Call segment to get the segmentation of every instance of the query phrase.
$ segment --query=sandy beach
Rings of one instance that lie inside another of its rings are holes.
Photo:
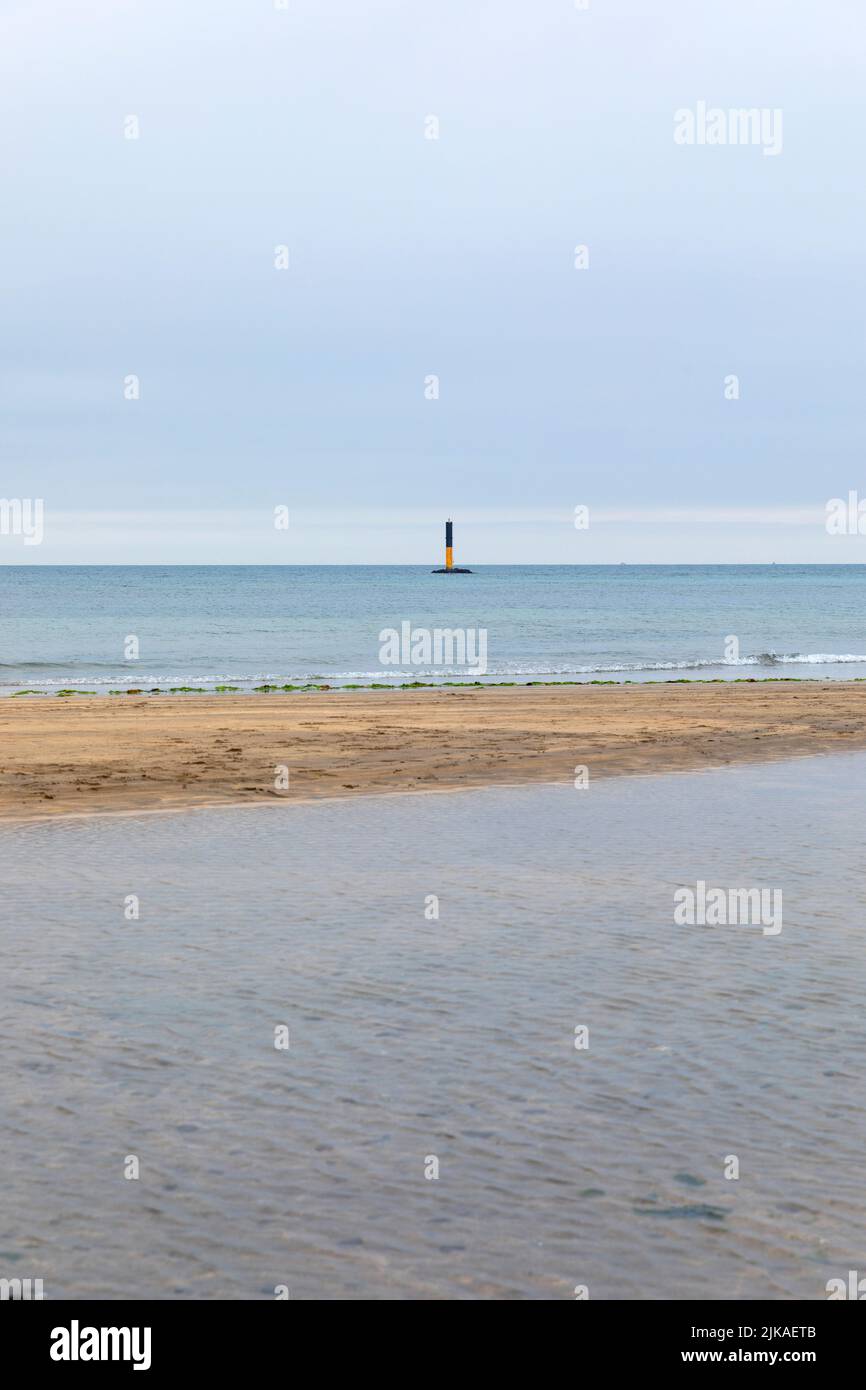
[[[577,765],[587,766],[589,779],[614,775],[685,770],[866,747],[866,685],[834,682],[730,683],[453,689],[223,696],[140,696],[4,699],[0,704],[0,819],[8,821],[78,813],[103,813],[457,788],[512,783],[573,781]]]

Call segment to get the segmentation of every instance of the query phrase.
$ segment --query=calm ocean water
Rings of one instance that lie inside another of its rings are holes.
[[[487,631],[486,680],[772,676],[866,677],[866,569],[862,566],[748,566],[482,567],[470,576],[438,576],[421,567],[0,567],[0,691],[189,686],[236,685],[243,689],[264,683],[403,681],[477,677],[463,666],[380,662],[380,632],[391,627],[480,629]],[[124,660],[124,642],[129,635],[139,638],[139,659]],[[728,636],[738,640],[738,659],[725,660]]]
[[[2,831],[3,1029],[0,1276],[44,1278],[47,1298],[269,1298],[284,1284],[295,1298],[568,1298],[584,1283],[593,1298],[824,1299],[826,1281],[862,1267],[864,979],[861,843],[866,800],[866,754],[850,754],[777,765],[597,783],[583,791],[553,786],[36,824]],[[784,929],[674,926],[673,890],[701,878],[713,884],[773,886],[784,893]],[[140,920],[124,919],[126,895],[140,896]],[[140,1159],[139,1181],[123,1178],[127,1155]],[[289,1027],[290,1049],[274,1048],[276,1026]],[[577,1025],[589,1027],[589,1049],[574,1049]],[[439,896],[439,920],[424,917],[428,894]],[[739,1180],[722,1175],[727,1156],[739,1158]],[[424,1178],[431,1156],[440,1160],[438,1181]]]

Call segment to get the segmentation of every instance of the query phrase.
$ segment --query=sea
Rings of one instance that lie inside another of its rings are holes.
[[[866,811],[866,753],[852,753],[709,771],[600,781],[583,788],[543,785],[56,821],[5,827],[0,838],[2,1078],[0,1278],[42,1279],[45,1298],[331,1300],[826,1299],[828,1283],[864,1269],[862,1194],[866,1130],[862,827]],[[773,925],[690,925],[676,919],[676,894],[699,883],[763,888],[780,895]]]
[[[437,575],[422,567],[380,566],[51,567],[0,566],[0,693],[82,691],[254,688],[268,684],[393,684],[463,680],[489,682],[866,677],[866,566],[484,566],[467,575]],[[463,633],[467,649],[445,643],[436,653],[435,631]]]

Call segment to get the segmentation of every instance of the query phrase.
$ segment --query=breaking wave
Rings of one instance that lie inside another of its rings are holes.
[[[442,666],[380,667],[362,670],[316,671],[312,670],[277,673],[225,673],[219,674],[141,673],[109,663],[61,662],[40,662],[0,663],[0,688],[25,684],[30,688],[121,687],[125,688],[208,687],[233,684],[242,688],[262,684],[406,682],[416,680],[481,679],[487,681],[514,679],[519,682],[537,678],[573,678],[612,675],[648,674],[655,672],[726,671],[742,668],[770,669],[782,666],[833,666],[866,664],[866,654],[792,653],[770,651],[746,655],[734,660],[699,658],[684,660],[651,659],[639,661],[600,660],[594,663],[528,664],[490,661],[481,676],[473,666]],[[54,671],[52,676],[30,675],[41,667]],[[108,666],[110,675],[100,673]]]

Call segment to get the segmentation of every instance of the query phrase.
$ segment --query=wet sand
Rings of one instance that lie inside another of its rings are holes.
[[[277,1284],[298,1300],[572,1300],[578,1282],[597,1300],[766,1300],[826,1300],[828,1280],[862,1268],[862,1173],[866,1117],[861,1058],[866,965],[862,944],[861,824],[866,810],[866,751],[701,773],[596,782],[586,794],[561,784],[488,789],[464,795],[383,796],[282,806],[6,825],[0,835],[4,1025],[2,1274],[44,1278],[45,1299],[273,1300]],[[784,894],[783,931],[675,923],[674,890],[699,878],[730,885],[778,885]],[[127,1154],[140,1157],[141,1181],[123,1180]],[[289,1026],[291,1048],[275,1050],[275,1024]],[[439,1156],[440,1181],[425,1180],[426,1155]],[[725,1178],[728,1154],[740,1156],[740,1181]],[[140,895],[140,920],[127,920],[128,894]],[[588,1049],[575,1049],[575,1025],[589,1027]],[[438,917],[428,921],[429,893],[439,898]]]
[[[292,800],[519,783],[573,781],[577,765],[587,767],[589,779],[620,774],[680,771],[866,747],[866,683],[818,682],[759,682],[454,689],[207,696],[25,697],[0,700],[0,820],[32,819],[63,814],[153,810],[274,800]]]

